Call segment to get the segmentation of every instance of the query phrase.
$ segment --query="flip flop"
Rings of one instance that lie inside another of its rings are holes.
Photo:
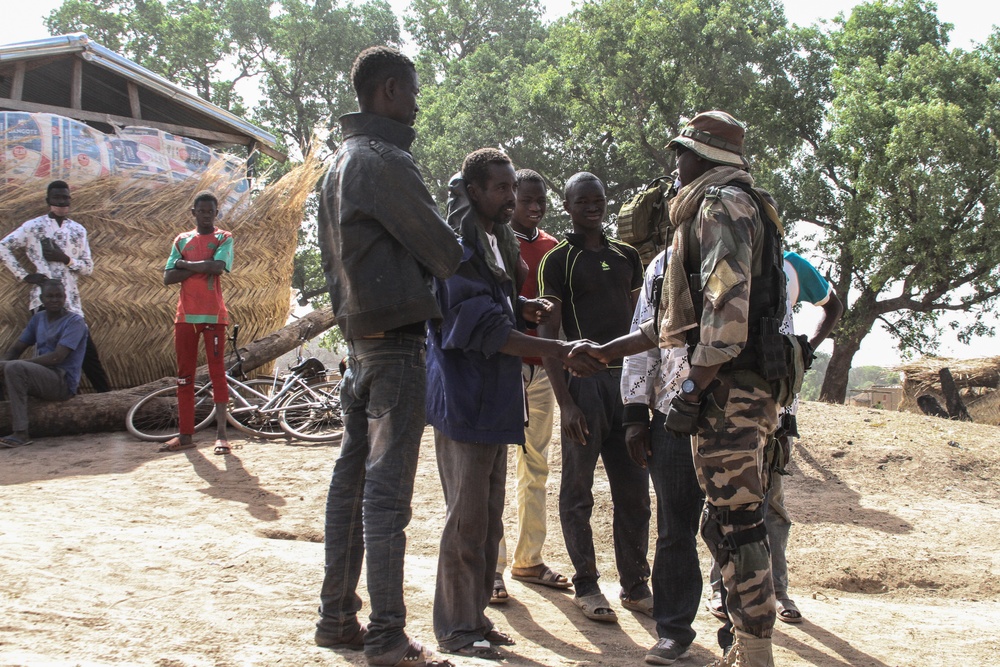
[[[156,452],[174,452],[188,449],[192,449],[196,447],[193,441],[188,444],[182,444],[179,437],[174,437],[169,440],[160,447]]]
[[[710,599],[706,600],[705,605],[706,609],[714,616],[723,621],[729,620],[722,604],[721,592],[717,591],[714,591]]]
[[[790,624],[797,624],[803,622],[803,617],[793,600],[787,597],[776,598],[777,619]]]
[[[511,574],[512,578],[519,581],[527,583],[540,585],[558,589],[567,589],[572,587],[572,583],[563,575],[556,572],[543,563],[534,567],[524,568],[511,568]]]
[[[383,662],[379,660],[380,656],[373,659],[369,658],[367,662],[369,666],[399,667],[454,667],[453,663],[447,660],[441,659],[433,655],[433,653],[427,650],[418,642],[411,639],[403,655],[394,663]]]
[[[611,623],[617,623],[618,619],[616,614],[605,596],[601,593],[591,595],[582,597],[574,597],[573,602],[583,613],[588,619],[600,622]]]
[[[229,445],[227,440],[217,439],[215,442],[213,452],[216,455],[226,455],[231,453],[231,448]]]
[[[0,438],[0,448],[15,448],[27,446],[33,444],[33,440],[23,440],[12,435]]]
[[[451,654],[488,660],[503,660],[503,654],[493,647],[490,642],[485,640],[475,641],[462,647],[455,649],[446,649],[439,646],[440,651]]]
[[[496,646],[511,646],[516,644],[515,640],[509,635],[495,629],[492,629],[483,636],[485,640]]]
[[[493,591],[490,599],[489,604],[493,605],[506,604],[510,598],[505,585],[502,574],[496,573],[494,582]]]

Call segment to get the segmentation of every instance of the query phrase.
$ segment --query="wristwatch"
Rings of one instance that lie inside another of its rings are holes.
[[[697,385],[692,379],[688,378],[683,381],[681,385],[681,393],[688,395],[698,395],[699,391]]]

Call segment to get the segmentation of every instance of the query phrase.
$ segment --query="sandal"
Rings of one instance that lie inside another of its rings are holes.
[[[536,584],[558,589],[568,589],[573,585],[565,576],[554,571],[543,563],[536,566],[525,568],[512,568],[511,571],[513,579],[527,583]]]
[[[493,591],[490,599],[489,604],[493,605],[506,604],[510,599],[501,573],[496,573],[494,582]]]
[[[27,446],[33,444],[33,441],[29,439],[22,439],[12,435],[0,438],[0,448],[15,448]]]
[[[492,629],[484,635],[484,639],[493,645],[500,646],[511,646],[516,644],[515,640],[509,635],[495,629]]]
[[[490,642],[485,640],[476,641],[459,648],[449,650],[439,646],[439,650],[446,653],[463,656],[489,660],[503,660],[503,654],[493,647]]]
[[[437,658],[432,653],[428,651],[418,642],[411,639],[404,654],[394,663],[380,662],[377,658],[368,660],[368,665],[373,666],[398,667],[455,667],[450,661]]]
[[[229,445],[227,440],[217,439],[214,446],[213,453],[216,455],[226,455],[231,453],[231,449]]]
[[[160,447],[157,451],[160,452],[174,452],[188,449],[192,449],[196,447],[193,441],[187,444],[182,444],[182,443],[179,437],[174,437],[169,440]]]
[[[628,598],[621,598],[620,601],[623,607],[628,610],[646,615],[652,618],[653,616],[653,595],[647,595],[649,596],[636,600],[632,600]]]
[[[711,598],[705,601],[705,608],[714,616],[720,620],[727,621],[728,619],[727,615],[722,603],[721,591],[713,591]]]
[[[785,623],[794,624],[803,622],[803,617],[795,602],[788,598],[787,594],[776,598],[776,604],[777,618]]]
[[[590,620],[609,623],[618,623],[618,618],[605,596],[601,593],[596,594],[580,597],[574,597],[573,603],[582,610],[583,614]]]

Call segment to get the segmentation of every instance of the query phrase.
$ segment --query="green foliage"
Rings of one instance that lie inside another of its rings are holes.
[[[827,353],[817,351],[811,369],[805,374],[800,395],[800,400],[811,401],[815,401],[819,399],[821,388],[831,356]]]

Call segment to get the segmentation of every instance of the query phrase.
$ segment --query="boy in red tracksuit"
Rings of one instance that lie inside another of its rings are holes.
[[[181,288],[175,320],[175,345],[178,366],[177,389],[180,435],[167,442],[159,451],[177,451],[194,447],[194,377],[196,368],[199,336],[204,338],[216,412],[217,434],[213,453],[222,455],[230,453],[226,430],[226,408],[228,401],[228,389],[225,374],[224,356],[228,315],[221,290],[221,275],[231,270],[233,255],[233,239],[231,233],[215,226],[218,210],[218,199],[210,192],[204,191],[195,196],[191,212],[197,223],[196,229],[179,234],[175,239],[164,271],[164,284],[181,283]]]

